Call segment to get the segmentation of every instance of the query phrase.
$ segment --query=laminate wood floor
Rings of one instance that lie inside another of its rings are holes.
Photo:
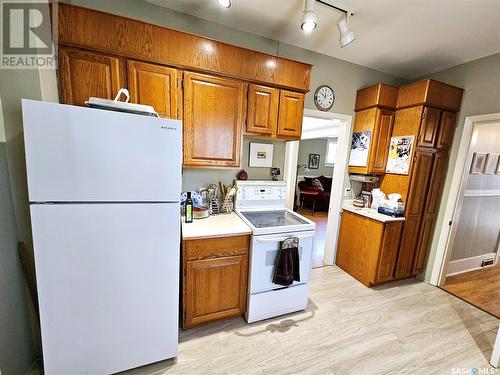
[[[307,218],[315,222],[316,225],[313,248],[313,258],[312,267],[315,268],[324,266],[323,260],[324,256],[325,247],[326,229],[328,218],[328,212],[317,212],[313,215],[307,210],[301,211],[297,212]]]
[[[329,266],[313,269],[312,274],[310,300],[307,310],[247,325],[241,317],[182,332],[180,338],[179,352],[176,360],[169,360],[126,372],[126,375],[167,374],[343,374],[452,374],[454,370],[474,367],[491,369],[488,363],[499,324],[499,320],[438,288],[416,280],[406,280],[394,284],[368,289],[336,267]]]
[[[442,288],[452,294],[497,317],[500,318],[500,261],[496,267],[489,268],[473,271],[452,276],[446,278],[445,284]]]

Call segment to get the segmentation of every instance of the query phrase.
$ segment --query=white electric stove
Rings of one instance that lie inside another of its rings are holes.
[[[309,293],[309,281],[312,264],[313,246],[315,223],[285,207],[286,197],[286,182],[280,181],[237,181],[238,190],[236,198],[236,212],[249,226],[252,230],[252,238],[250,252],[250,270],[248,300],[246,319],[249,323],[305,309],[307,305]],[[281,243],[290,236],[299,237],[300,280],[287,287],[272,283],[275,262]]]

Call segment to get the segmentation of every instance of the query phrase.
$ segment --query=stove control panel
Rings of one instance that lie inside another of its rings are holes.
[[[284,207],[286,199],[286,182],[280,181],[237,181],[238,189],[236,199],[236,207],[256,207],[271,206]]]

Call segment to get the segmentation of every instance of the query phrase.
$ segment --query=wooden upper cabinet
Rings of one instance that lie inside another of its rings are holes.
[[[354,162],[350,158],[350,164],[348,169],[349,173],[374,174],[384,174],[388,155],[389,145],[393,127],[394,117],[394,112],[390,110],[375,108],[356,112],[354,122],[353,133],[357,133],[367,131],[371,132],[367,163],[366,166],[362,166],[350,165]]]
[[[153,64],[129,60],[127,61],[128,83],[131,102],[148,105],[152,106],[158,114],[162,117],[177,119],[180,118],[178,103],[178,72],[176,69]]]
[[[120,88],[126,88],[125,67],[125,63],[123,60],[97,53],[59,46],[59,82],[60,96],[63,103],[67,104],[84,106],[89,97],[95,97],[107,99],[114,99]]]
[[[425,105],[454,112],[459,112],[463,93],[463,89],[441,82],[430,79],[418,81],[399,88],[397,103],[397,109],[421,105]]]
[[[304,94],[291,91],[281,90],[280,94],[277,136],[289,139],[300,139],[302,127],[304,104]]]
[[[279,96],[279,89],[272,88],[258,85],[250,84],[248,90],[248,100],[247,115],[246,132],[261,135],[276,135],[278,119]]]
[[[369,164],[369,173],[374,173],[381,174],[385,172],[389,149],[389,145],[393,127],[394,117],[394,112],[390,110],[377,109],[376,122],[373,135],[374,139],[372,153],[374,154],[370,157]]]
[[[396,106],[399,88],[388,84],[379,83],[375,85],[358,90],[357,92],[355,104],[355,111],[365,110],[373,107],[377,107],[389,109],[394,109]]]
[[[425,107],[422,116],[422,120],[418,137],[417,145],[423,147],[428,147],[432,148],[435,147],[438,133],[441,115],[441,111],[437,109],[433,108]]]
[[[51,9],[59,13],[52,16],[58,20],[57,35],[54,36],[60,45],[78,46],[98,51],[104,51],[136,60],[149,61],[188,70],[211,72],[218,75],[236,77],[242,80],[256,82],[266,85],[275,86],[305,93],[309,91],[312,65],[235,46],[211,39],[133,19],[59,2],[58,6]]]
[[[242,140],[242,133],[245,110],[246,84],[242,81],[191,72],[184,72],[184,108],[183,112],[184,118],[183,129],[184,139],[184,167],[239,167],[240,161],[240,151]]]
[[[437,140],[436,147],[440,149],[448,150],[452,146],[453,138],[455,127],[456,113],[446,111],[442,111],[442,112]]]

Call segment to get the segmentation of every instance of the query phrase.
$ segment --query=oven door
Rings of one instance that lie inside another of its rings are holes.
[[[301,284],[309,281],[312,259],[314,231],[306,231],[300,232],[253,236],[252,240],[250,270],[250,293],[254,293],[276,289],[283,288],[283,286],[275,284],[272,281],[277,256],[281,242],[291,236],[299,237],[300,280],[300,282],[295,282],[291,285]]]

